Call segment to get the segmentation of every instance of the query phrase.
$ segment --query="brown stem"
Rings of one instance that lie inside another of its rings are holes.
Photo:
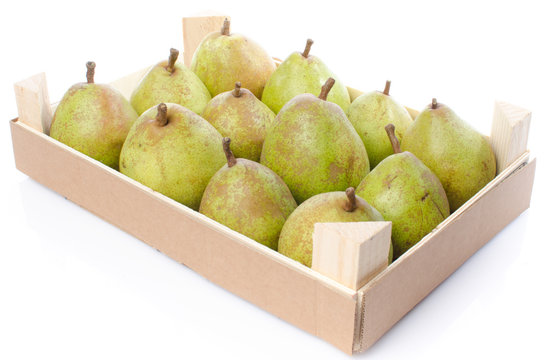
[[[87,71],[86,76],[88,85],[94,83],[94,77],[96,64],[92,61],[90,61],[86,63]]]
[[[318,97],[318,98],[322,100],[326,100],[329,93],[335,82],[335,81],[332,77],[328,78],[324,85],[322,86],[320,94]]]
[[[303,57],[308,58],[311,47],[313,43],[313,40],[311,39],[307,39],[307,42],[304,50],[302,54]]]
[[[438,99],[434,98],[432,100],[431,108],[433,109],[437,109],[438,105],[437,100]]]
[[[389,80],[387,80],[385,86],[383,93],[384,94],[388,96],[389,94],[391,83],[391,81]]]
[[[393,124],[389,124],[385,126],[385,130],[388,135],[390,141],[394,152],[395,154],[400,153],[402,152],[400,146],[399,142],[395,134],[395,127]]]
[[[175,70],[175,64],[179,55],[179,51],[177,49],[171,48],[170,51],[170,55],[168,60],[167,71],[171,73]]]
[[[233,153],[230,148],[231,139],[228,137],[224,137],[223,140],[223,149],[225,153],[227,160],[228,167],[232,167],[232,166],[236,165],[237,161]]]
[[[241,95],[240,88],[241,90],[241,84],[240,82],[236,82],[235,85],[235,87],[232,93],[234,97],[240,97]]]
[[[226,36],[230,35],[230,20],[227,19],[229,18],[225,18],[221,29],[221,34]]]
[[[348,187],[345,192],[347,197],[348,201],[344,203],[343,209],[348,212],[352,212],[357,209],[357,204],[356,200],[355,189],[352,187]]]
[[[157,113],[156,120],[159,126],[163,126],[167,125],[168,121],[167,112],[167,105],[164,103],[160,103],[157,107],[158,112]]]

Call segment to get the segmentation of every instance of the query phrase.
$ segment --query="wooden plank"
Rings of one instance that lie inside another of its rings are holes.
[[[497,165],[497,174],[503,171],[506,167],[512,163],[527,150],[527,144],[531,118],[531,112],[525,109],[503,102],[496,102],[495,106],[490,139],[496,157]]]
[[[190,67],[194,53],[203,38],[211,32],[220,31],[223,23],[226,18],[230,20],[229,16],[217,13],[207,12],[207,13],[190,17],[185,17],[182,19],[184,55],[184,64],[188,67]]]
[[[388,266],[388,258],[390,246],[392,222],[357,222],[353,223],[318,223],[314,225],[312,269],[354,290],[358,289]]]
[[[14,84],[14,88],[20,121],[45,134],[49,134],[52,118],[52,110],[50,102],[45,73],[40,73]]]

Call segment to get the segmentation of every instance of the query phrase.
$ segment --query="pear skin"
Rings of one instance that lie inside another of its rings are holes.
[[[330,78],[335,79],[335,83],[326,100],[335,103],[341,107],[345,113],[348,109],[350,105],[350,96],[345,86],[319,58],[309,54],[310,48],[312,44],[312,40],[308,39],[304,53],[294,52],[278,66],[266,84],[262,98],[263,102],[271,108],[276,114],[281,110],[283,106],[297,95],[306,93],[315,94],[319,93],[324,83]]]
[[[203,195],[200,207],[200,212],[214,220],[274,250],[278,249],[278,238],[284,223],[297,205],[287,186],[280,177],[271,170],[256,162],[246,159],[236,158],[229,148],[230,138],[224,138],[223,143],[227,159],[227,163],[212,177]]]
[[[259,100],[247,89],[241,87],[241,83],[237,81],[234,90],[222,93],[216,96],[211,100],[203,111],[202,116],[216,128],[223,136],[233,139],[232,151],[237,158],[244,158],[259,162],[262,148],[267,129],[273,124],[276,116],[268,107]]]
[[[130,102],[134,109],[140,114],[152,107],[156,106],[160,103],[175,103],[181,105],[200,115],[212,97],[206,87],[196,75],[189,69],[177,61],[179,51],[171,48],[169,60],[160,62],[151,68],[136,87],[131,95]]]
[[[385,158],[394,153],[390,142],[386,135],[384,127],[391,123],[395,125],[397,139],[401,141],[405,132],[412,122],[412,119],[407,110],[395,100],[389,93],[390,85],[390,81],[387,81],[384,92],[375,91],[361,95],[352,102],[348,111],[348,118],[360,136],[367,150],[370,162],[371,168],[373,168]]]
[[[55,139],[93,158],[114,169],[118,169],[120,152],[125,139],[132,125],[137,120],[138,116],[127,100],[115,89],[107,85],[94,83],[95,62],[87,62],[87,74],[88,82],[75,84],[65,93],[54,114],[50,131],[50,136]]]
[[[279,240],[278,247],[279,252],[311,268],[312,260],[313,238],[314,223],[342,222],[379,221],[384,220],[381,214],[373,207],[360,197],[355,195],[353,187],[344,191],[340,191],[324,193],[316,195],[299,205],[295,211],[290,215],[282,229]]]
[[[275,125],[267,132],[261,155],[261,163],[276,172],[287,184],[296,200],[300,203],[317,194],[332,191],[343,190],[351,186],[357,186],[369,171],[369,161],[363,143],[343,111],[338,105],[324,100],[334,79],[328,79],[319,97],[308,94],[299,95],[288,102],[276,117]]]
[[[476,131],[447,106],[439,103],[434,98],[432,104],[422,111],[405,133],[402,142],[402,150],[411,152],[416,156],[430,169],[434,172],[441,182],[447,195],[452,213],[456,210],[495,177],[496,173],[495,155],[487,138]]]
[[[212,125],[193,112],[177,104],[166,104],[162,103],[142,114],[132,127],[122,148],[120,156],[120,172],[148,187],[169,197],[193,209],[198,210],[203,193],[210,179],[225,163],[225,157],[221,146],[222,137]]]
[[[230,22],[226,19],[220,32],[212,32],[204,38],[194,53],[191,65],[191,69],[204,83],[213,97],[221,93],[233,89],[234,83],[240,81],[242,86],[250,90],[257,98],[261,99],[264,87],[268,79],[275,70],[275,65],[272,59],[262,47],[252,40],[240,34],[230,33]]]

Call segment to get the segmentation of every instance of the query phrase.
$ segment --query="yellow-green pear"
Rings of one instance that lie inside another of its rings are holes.
[[[226,18],[220,32],[212,32],[204,38],[194,53],[190,69],[195,72],[208,89],[213,97],[221,93],[233,89],[234,83],[240,81],[243,87],[250,90],[257,98],[261,99],[264,87],[268,79],[275,69],[275,65],[272,58],[268,54],[258,43],[242,35],[230,32],[230,21]]]
[[[87,62],[87,82],[75,84],[66,92],[58,105],[54,114],[50,130],[50,136],[55,139],[97,160],[110,167],[118,169],[120,152],[125,139],[132,125],[138,117],[138,115],[121,93],[109,85],[94,83],[95,62]]]
[[[278,251],[283,254],[309,267],[312,263],[313,237],[314,223],[345,222],[384,221],[382,215],[373,207],[360,197],[355,195],[355,188],[349,188],[344,191],[329,192],[316,195],[299,205],[286,221],[281,232],[278,245]]]
[[[399,257],[418,242],[450,214],[449,204],[445,192],[441,183],[434,173],[429,169],[415,156],[409,152],[401,152],[393,124],[388,124],[386,128],[394,153],[383,160],[364,178],[356,190],[356,194],[364,199],[381,213],[386,221],[392,221],[392,241],[394,248],[394,258]]]
[[[278,114],[273,127],[269,129],[266,135],[261,155],[261,163],[275,171],[287,184],[299,204],[316,194],[333,191],[341,191],[351,186],[357,186],[369,171],[369,162],[366,150],[360,138],[348,120],[343,110],[337,104],[326,101],[327,96],[335,81],[329,77],[318,97],[311,94],[304,94],[298,95],[288,102]]]
[[[206,87],[196,75],[181,63],[176,61],[180,52],[172,47],[168,61],[160,62],[151,68],[141,80],[131,95],[130,102],[136,111],[140,114],[152,107],[156,106],[160,103],[175,103],[181,105],[200,115],[211,98],[211,97]]]
[[[371,168],[373,168],[385,158],[393,153],[393,150],[384,128],[388,124],[394,124],[397,138],[401,141],[404,133],[412,122],[412,118],[406,109],[401,105],[389,94],[391,82],[387,81],[383,92],[375,91],[361,95],[352,102],[348,111],[348,118],[360,136],[367,150],[370,162]]]
[[[248,159],[259,162],[264,139],[266,135],[267,128],[273,124],[276,116],[268,107],[255,97],[251,91],[241,87],[241,82],[236,82],[234,90],[222,93],[214,97],[207,105],[202,114],[202,117],[211,123],[223,136],[231,138],[233,142],[232,150],[236,157]]]
[[[305,93],[318,94],[328,78],[336,79],[334,87],[328,95],[327,100],[335,103],[341,107],[345,113],[350,105],[350,97],[346,88],[343,84],[327,66],[316,56],[310,55],[310,51],[313,41],[308,39],[305,49],[302,53],[298,52],[293,53],[278,66],[266,84],[263,95],[262,101],[267,105],[277,114],[285,104],[296,96]]]
[[[193,209],[198,210],[203,193],[210,179],[225,163],[225,157],[221,145],[222,137],[212,125],[195,113],[180,105],[170,103],[166,104],[162,103],[157,106],[145,111],[133,125],[122,148],[120,156],[120,171],[129,177]]]
[[[416,156],[430,169],[434,172],[441,182],[447,195],[452,213],[456,210],[494,178],[496,174],[496,166],[495,155],[487,138],[478,132],[465,122],[452,110],[448,106],[438,103],[435,98],[426,109],[421,112],[405,133],[402,142],[402,150],[411,152]]]
[[[227,160],[227,162],[211,179],[205,190],[200,206],[200,212],[214,220],[272,249],[277,250],[279,234],[286,220],[293,211],[297,205],[287,186],[280,177],[268,168],[254,161],[241,158],[236,158],[230,149],[230,138],[226,137],[223,140],[223,146]]]

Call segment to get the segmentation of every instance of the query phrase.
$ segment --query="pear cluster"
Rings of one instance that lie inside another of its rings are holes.
[[[168,59],[153,65],[132,92],[129,101],[110,85],[94,83],[95,63],[87,62],[87,82],[73,85],[66,93],[55,111],[50,133],[51,137],[142,184],[146,189],[159,193],[307,266],[311,266],[314,223],[323,222],[392,221],[392,248],[386,259],[399,258],[496,176],[495,157],[487,139],[462,120],[448,107],[435,100],[415,118],[390,95],[390,80],[382,91],[373,91],[351,99],[347,88],[319,58],[311,54],[312,40],[308,39],[303,52],[293,52],[277,66],[261,45],[242,35],[230,33],[230,21],[226,19],[220,31],[207,35],[198,46],[189,69],[178,61],[179,51],[171,48]]]

